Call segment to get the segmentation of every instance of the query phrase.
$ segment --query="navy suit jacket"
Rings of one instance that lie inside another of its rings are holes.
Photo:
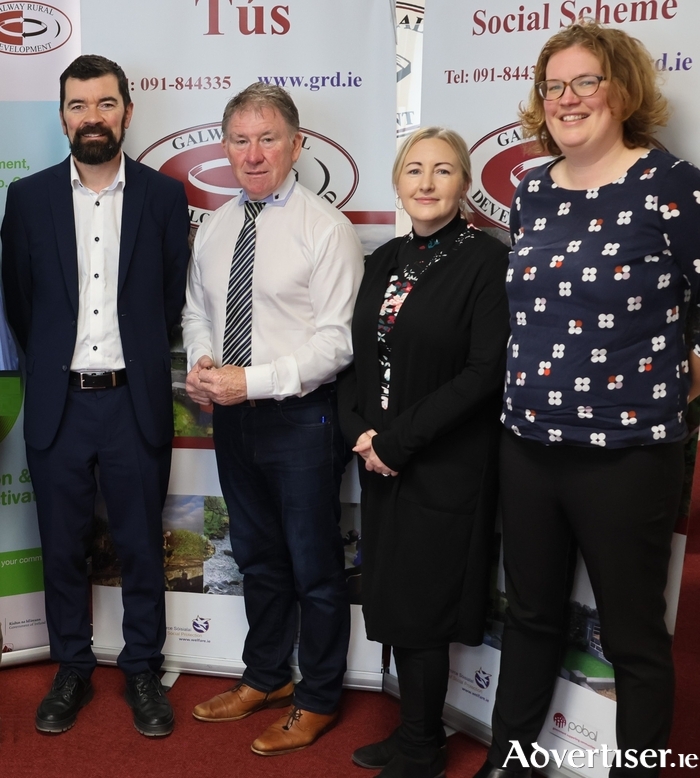
[[[67,396],[70,366],[76,342],[79,292],[77,252],[69,158],[58,165],[15,182],[8,188],[6,209],[2,227],[2,270],[7,316],[26,357],[25,441],[35,449],[49,448],[59,428]],[[140,429],[151,446],[162,446],[172,441],[173,427],[169,332],[179,320],[184,298],[189,250],[188,243],[189,217],[183,184],[126,157],[119,263],[117,308],[120,334],[131,397]]]

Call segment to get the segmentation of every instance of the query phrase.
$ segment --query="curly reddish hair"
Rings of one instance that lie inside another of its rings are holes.
[[[646,147],[658,145],[654,137],[655,128],[666,125],[669,117],[668,103],[659,90],[657,73],[650,54],[641,42],[621,30],[605,27],[593,20],[581,20],[564,29],[550,38],[541,51],[535,67],[535,83],[545,80],[547,64],[554,54],[575,46],[588,49],[598,60],[608,85],[608,98],[623,125],[623,141],[628,148]],[[545,119],[544,100],[534,86],[527,105],[520,107],[519,116],[526,136],[535,138],[543,151],[555,156],[561,152],[548,130]]]

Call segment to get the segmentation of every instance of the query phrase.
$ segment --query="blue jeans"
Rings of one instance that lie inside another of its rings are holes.
[[[339,703],[349,641],[350,617],[344,570],[344,555],[338,522],[340,517],[339,484],[347,460],[345,445],[338,426],[334,387],[322,387],[306,397],[259,401],[232,406],[215,406],[213,424],[219,479],[230,517],[230,535],[233,555],[244,578],[244,598],[249,628],[242,657],[246,667],[242,681],[260,691],[273,691],[291,680],[290,662],[297,628],[297,601],[301,609],[299,664],[303,679],[295,689],[296,706],[322,715],[335,711]]]

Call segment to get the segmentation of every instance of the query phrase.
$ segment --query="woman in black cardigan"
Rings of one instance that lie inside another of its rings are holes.
[[[445,771],[445,734],[440,720],[448,682],[450,641],[479,646],[482,640],[490,568],[496,493],[496,452],[509,316],[505,292],[508,250],[503,244],[467,224],[462,213],[470,180],[469,154],[462,138],[448,129],[430,128],[417,131],[405,141],[394,164],[393,179],[398,198],[413,222],[412,232],[377,249],[368,260],[353,319],[354,364],[338,381],[342,431],[361,458],[363,607],[368,638],[393,646],[401,695],[401,726],[386,740],[356,750],[352,761],[365,768],[382,769],[381,778],[439,778]]]

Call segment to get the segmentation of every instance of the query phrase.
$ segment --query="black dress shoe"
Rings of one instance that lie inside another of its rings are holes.
[[[351,758],[354,763],[362,768],[377,770],[385,767],[399,752],[399,729],[397,728],[389,737],[384,740],[359,748],[353,752]],[[438,741],[440,744],[440,750],[446,755],[446,737],[443,727],[439,732]]]
[[[418,758],[412,758],[400,753],[393,757],[387,765],[382,769],[376,778],[446,778],[446,748],[433,748],[428,750],[424,757]]]
[[[174,727],[174,714],[170,703],[164,691],[159,678],[155,673],[148,671],[127,677],[125,698],[133,713],[134,726],[143,735],[153,737],[170,735]]]
[[[35,726],[38,731],[50,733],[61,733],[67,731],[74,725],[79,711],[84,706],[93,698],[94,691],[89,679],[84,679],[71,669],[61,668],[55,676],[50,690],[38,707],[35,718]]]
[[[398,728],[387,738],[381,741],[356,749],[352,754],[351,759],[357,765],[363,768],[377,770],[385,767],[398,752]]]
[[[530,778],[532,774],[531,768],[523,768],[515,770],[494,766],[487,760],[472,778]]]

